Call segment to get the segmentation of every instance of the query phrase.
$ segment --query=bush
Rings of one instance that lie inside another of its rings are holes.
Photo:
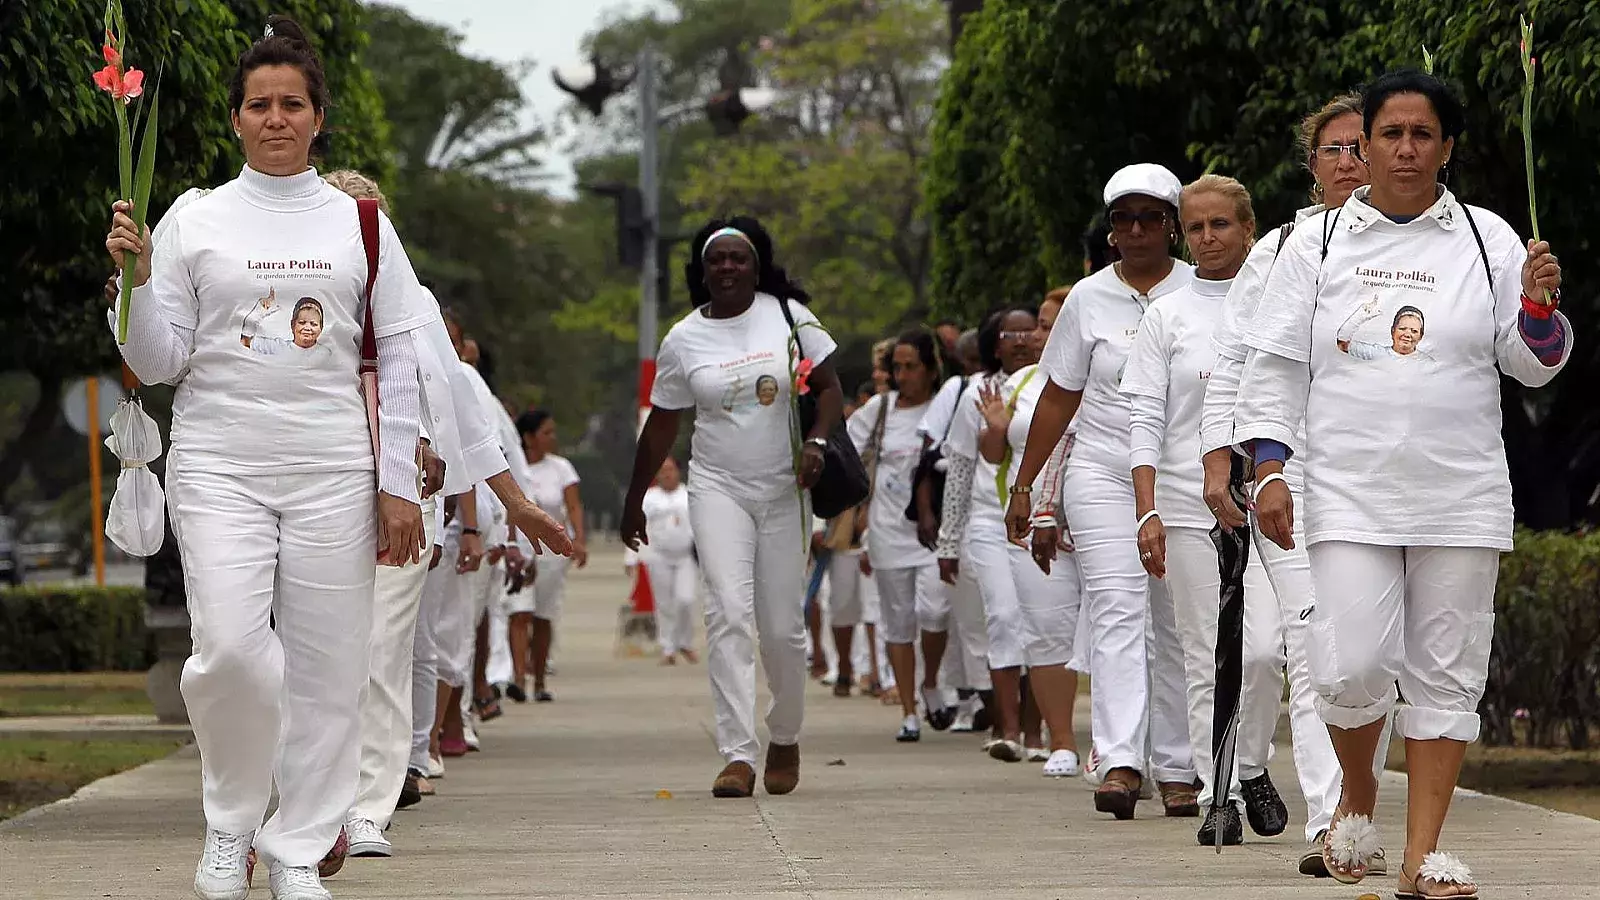
[[[25,586],[0,590],[0,671],[47,671],[142,670],[155,662],[155,643],[144,624],[145,592],[142,588],[112,587]]]
[[[1495,601],[1497,618],[1487,688],[1480,710],[1483,720],[1483,741],[1499,745],[1523,743],[1535,747],[1565,746],[1585,750],[1600,731],[1600,532],[1584,535],[1518,530],[1515,552],[1502,557]]]

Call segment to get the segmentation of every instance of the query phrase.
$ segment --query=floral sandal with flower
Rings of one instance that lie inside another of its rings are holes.
[[[1403,865],[1395,897],[1399,900],[1475,900],[1479,895],[1470,870],[1460,859],[1448,853],[1433,851],[1426,855],[1415,876],[1408,875]]]
[[[1337,819],[1324,838],[1322,857],[1329,876],[1343,884],[1356,884],[1363,880],[1369,872],[1373,861],[1382,854],[1378,832],[1368,815],[1358,813],[1345,815]]]

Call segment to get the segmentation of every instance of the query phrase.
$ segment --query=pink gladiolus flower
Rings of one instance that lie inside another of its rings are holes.
[[[93,80],[95,85],[115,98],[128,102],[140,96],[143,91],[144,72],[134,68],[124,73],[119,73],[115,66],[109,65],[93,74]]]
[[[809,393],[809,389],[808,378],[814,367],[813,361],[809,359],[804,359],[799,362],[796,372],[796,393],[800,395],[804,395]]]
[[[120,68],[121,64],[121,57],[114,45],[113,39],[111,34],[107,31],[106,42],[102,50],[105,61],[109,66]]]

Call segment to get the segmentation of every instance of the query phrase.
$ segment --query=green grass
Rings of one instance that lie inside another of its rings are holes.
[[[154,715],[145,687],[145,672],[98,672],[94,673],[0,673],[0,718],[32,716],[146,715]]]
[[[169,755],[185,743],[176,739],[116,739],[74,740],[19,738],[0,738],[0,821],[26,810],[67,796],[90,782]]]

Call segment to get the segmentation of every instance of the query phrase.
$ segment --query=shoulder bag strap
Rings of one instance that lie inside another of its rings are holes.
[[[1482,238],[1481,233],[1469,208],[1465,203],[1459,204],[1470,227],[1480,252],[1480,256],[1489,286],[1492,304],[1495,299],[1495,284],[1490,263],[1488,258],[1485,244]]]
[[[806,358],[795,320],[789,307],[789,300],[785,298],[777,298],[782,312],[795,342],[797,355],[801,359]]]
[[[1013,453],[1008,441],[1001,463],[997,470],[996,484],[1000,503],[1003,509],[1007,504],[1007,496],[1009,485],[1009,478],[1013,457]],[[1006,404],[1007,411],[1014,415],[1021,394],[1040,369],[1036,364],[1024,377]]]
[[[377,373],[377,352],[372,313],[372,292],[378,272],[379,248],[378,223],[378,202],[373,199],[357,199],[361,233],[368,267],[364,293],[364,318],[361,345],[361,372]]]

